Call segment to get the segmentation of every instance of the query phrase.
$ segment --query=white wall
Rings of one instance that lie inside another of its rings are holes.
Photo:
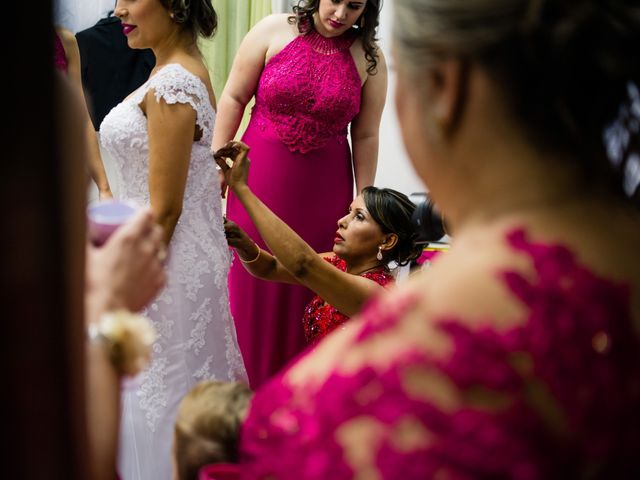
[[[391,53],[391,42],[393,11],[393,4],[392,0],[386,0],[383,4],[380,20],[379,37],[379,43],[387,61],[389,82],[386,105],[383,113],[380,131],[380,146],[378,168],[375,184],[379,187],[390,187],[408,195],[415,192],[424,192],[425,188],[416,175],[406,153],[399,130],[394,101],[394,93],[396,80]]]

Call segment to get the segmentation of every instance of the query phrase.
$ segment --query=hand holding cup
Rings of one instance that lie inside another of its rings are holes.
[[[94,246],[102,246],[107,240],[121,225],[134,216],[138,209],[135,205],[129,202],[119,201],[112,199],[101,199],[90,204],[87,208],[87,221],[88,237]]]

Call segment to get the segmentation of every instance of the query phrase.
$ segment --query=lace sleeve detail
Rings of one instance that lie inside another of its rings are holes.
[[[243,431],[242,453],[249,478],[295,479],[303,471],[307,480],[365,478],[414,480],[423,479],[505,479],[534,480],[548,478],[634,478],[637,472],[638,410],[640,403],[640,343],[633,329],[629,287],[599,277],[577,263],[571,252],[562,246],[533,244],[518,230],[507,238],[513,248],[530,256],[536,269],[533,278],[516,271],[502,272],[505,285],[528,309],[523,320],[506,329],[495,329],[489,321],[472,325],[452,317],[429,322],[431,334],[440,335],[450,343],[449,353],[437,354],[402,335],[406,320],[416,322],[416,292],[397,294],[392,298],[376,299],[363,312],[357,332],[332,354],[349,364],[349,352],[372,347],[376,357],[367,357],[359,367],[350,363],[347,369],[332,367],[322,381],[311,375],[290,384],[286,373],[266,385],[255,397]],[[374,348],[381,337],[396,337],[407,345],[392,352]],[[301,361],[314,362],[312,349]]]
[[[190,105],[196,113],[196,122],[198,126],[204,130],[203,138],[209,138],[213,128],[213,109],[209,100],[207,88],[203,83],[201,79],[187,70],[179,64],[171,64],[164,67],[154,75],[151,78],[148,84],[148,90],[152,90],[157,101],[163,100],[168,104],[174,104],[178,103]]]

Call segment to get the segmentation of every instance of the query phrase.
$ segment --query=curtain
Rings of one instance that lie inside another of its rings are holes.
[[[218,15],[218,30],[213,39],[208,39],[200,41],[200,48],[211,77],[216,98],[220,97],[232,65],[237,50],[245,35],[255,23],[272,12],[272,0],[213,0],[212,3]],[[238,132],[239,136],[247,125],[251,104],[245,110],[245,116]]]

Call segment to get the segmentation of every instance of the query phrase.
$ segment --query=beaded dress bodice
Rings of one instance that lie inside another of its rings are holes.
[[[316,295],[306,307],[303,316],[303,324],[305,336],[307,342],[313,342],[318,341],[336,328],[348,321],[349,317],[340,312],[333,306],[325,302],[320,296]],[[395,282],[393,275],[382,267],[361,274],[362,277],[372,280],[382,286]],[[344,272],[346,269],[346,264],[344,260],[339,257],[335,256],[325,260]]]
[[[252,112],[252,120],[259,122],[261,129],[273,129],[277,136],[290,150],[305,153],[323,146],[331,139],[346,141],[347,126],[359,112],[361,93],[361,80],[350,51],[351,46],[357,37],[351,31],[334,38],[325,38],[313,29],[303,35],[299,35],[269,60],[262,73],[256,93],[256,102]]]

